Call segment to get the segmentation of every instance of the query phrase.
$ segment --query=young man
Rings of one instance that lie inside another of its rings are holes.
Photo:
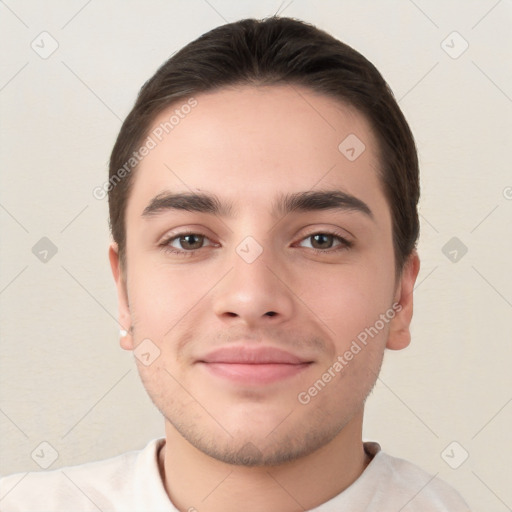
[[[206,511],[438,511],[468,511],[468,507],[456,491],[411,463],[385,454],[377,443],[362,443],[363,405],[377,378],[385,349],[401,349],[409,345],[414,285],[420,265],[417,254],[419,181],[417,156],[413,136],[385,81],[372,64],[354,50],[312,26],[285,17],[244,21],[221,26],[191,43],[167,61],[145,85],[121,129],[111,157],[108,190],[113,241],[108,252],[118,292],[122,347],[135,352],[138,369],[147,392],[165,418],[165,438],[151,441],[145,449],[100,462],[3,479],[1,510]]]

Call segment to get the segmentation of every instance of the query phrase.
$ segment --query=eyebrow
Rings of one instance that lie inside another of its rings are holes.
[[[339,190],[319,190],[282,194],[272,204],[272,212],[274,216],[283,216],[296,211],[302,212],[331,210],[360,212],[374,220],[374,215],[367,204],[355,196]],[[143,211],[142,217],[151,217],[169,211],[186,211],[211,214],[223,217],[233,217],[235,212],[232,203],[223,203],[215,194],[207,193],[173,193],[164,191],[153,198]]]

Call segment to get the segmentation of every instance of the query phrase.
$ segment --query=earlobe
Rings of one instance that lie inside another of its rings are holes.
[[[414,287],[420,266],[420,261],[415,249],[405,263],[395,296],[396,310],[396,315],[390,323],[390,329],[386,348],[393,350],[399,350],[407,347],[411,341],[410,330],[410,325],[413,313],[413,293]]]
[[[131,337],[131,332],[123,330],[121,330],[120,333],[120,345],[124,350],[128,350],[130,351],[134,349],[133,340],[132,335]]]
[[[126,350],[133,350],[133,339],[131,331],[131,316],[129,308],[128,297],[124,273],[121,268],[117,242],[112,242],[109,247],[109,259],[114,279],[116,284],[118,300],[119,319],[120,329],[120,346]]]

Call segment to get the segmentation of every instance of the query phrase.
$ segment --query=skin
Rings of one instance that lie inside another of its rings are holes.
[[[369,462],[362,445],[363,405],[376,380],[385,349],[401,349],[409,345],[413,300],[412,290],[419,270],[418,255],[413,252],[399,277],[395,275],[391,215],[378,176],[379,161],[377,143],[365,118],[354,109],[304,88],[283,85],[262,87],[242,86],[196,96],[197,106],[146,156],[137,169],[125,216],[127,230],[126,269],[120,268],[117,244],[111,243],[109,256],[118,291],[120,324],[133,327],[120,346],[131,351],[148,338],[161,353],[148,367],[136,359],[144,387],[165,418],[166,443],[159,455],[161,473],[169,497],[179,510],[238,511],[242,502],[246,511],[277,510],[286,512],[313,508],[339,494],[359,477]],[[237,345],[279,347],[312,362],[302,372],[266,385],[241,385],[209,373],[196,361],[213,349]],[[276,195],[311,190],[340,190],[356,197],[370,207],[373,217],[354,210],[295,211],[283,216],[271,214]],[[153,216],[141,215],[151,200],[162,192],[211,192],[233,207],[233,217],[169,209]],[[298,402],[298,394],[310,388],[363,331],[396,303],[401,310],[307,405]],[[355,161],[349,161],[337,147],[351,132],[364,142],[366,149]],[[174,238],[172,248],[186,252],[195,241],[196,252],[186,257],[163,251],[162,242],[185,231],[206,235],[203,241]],[[250,264],[235,251],[247,236],[253,237],[264,251]],[[316,243],[312,235],[335,231],[353,244],[333,253],[342,243],[333,236]],[[155,118],[154,128],[170,117],[175,104]]]

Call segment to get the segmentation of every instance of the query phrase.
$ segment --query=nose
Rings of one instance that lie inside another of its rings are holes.
[[[281,267],[276,259],[270,257],[266,250],[252,262],[247,261],[237,253],[231,260],[231,270],[215,289],[213,304],[215,314],[225,323],[243,323],[251,327],[276,325],[286,321],[292,317],[294,306],[294,294],[289,286],[286,273]]]

